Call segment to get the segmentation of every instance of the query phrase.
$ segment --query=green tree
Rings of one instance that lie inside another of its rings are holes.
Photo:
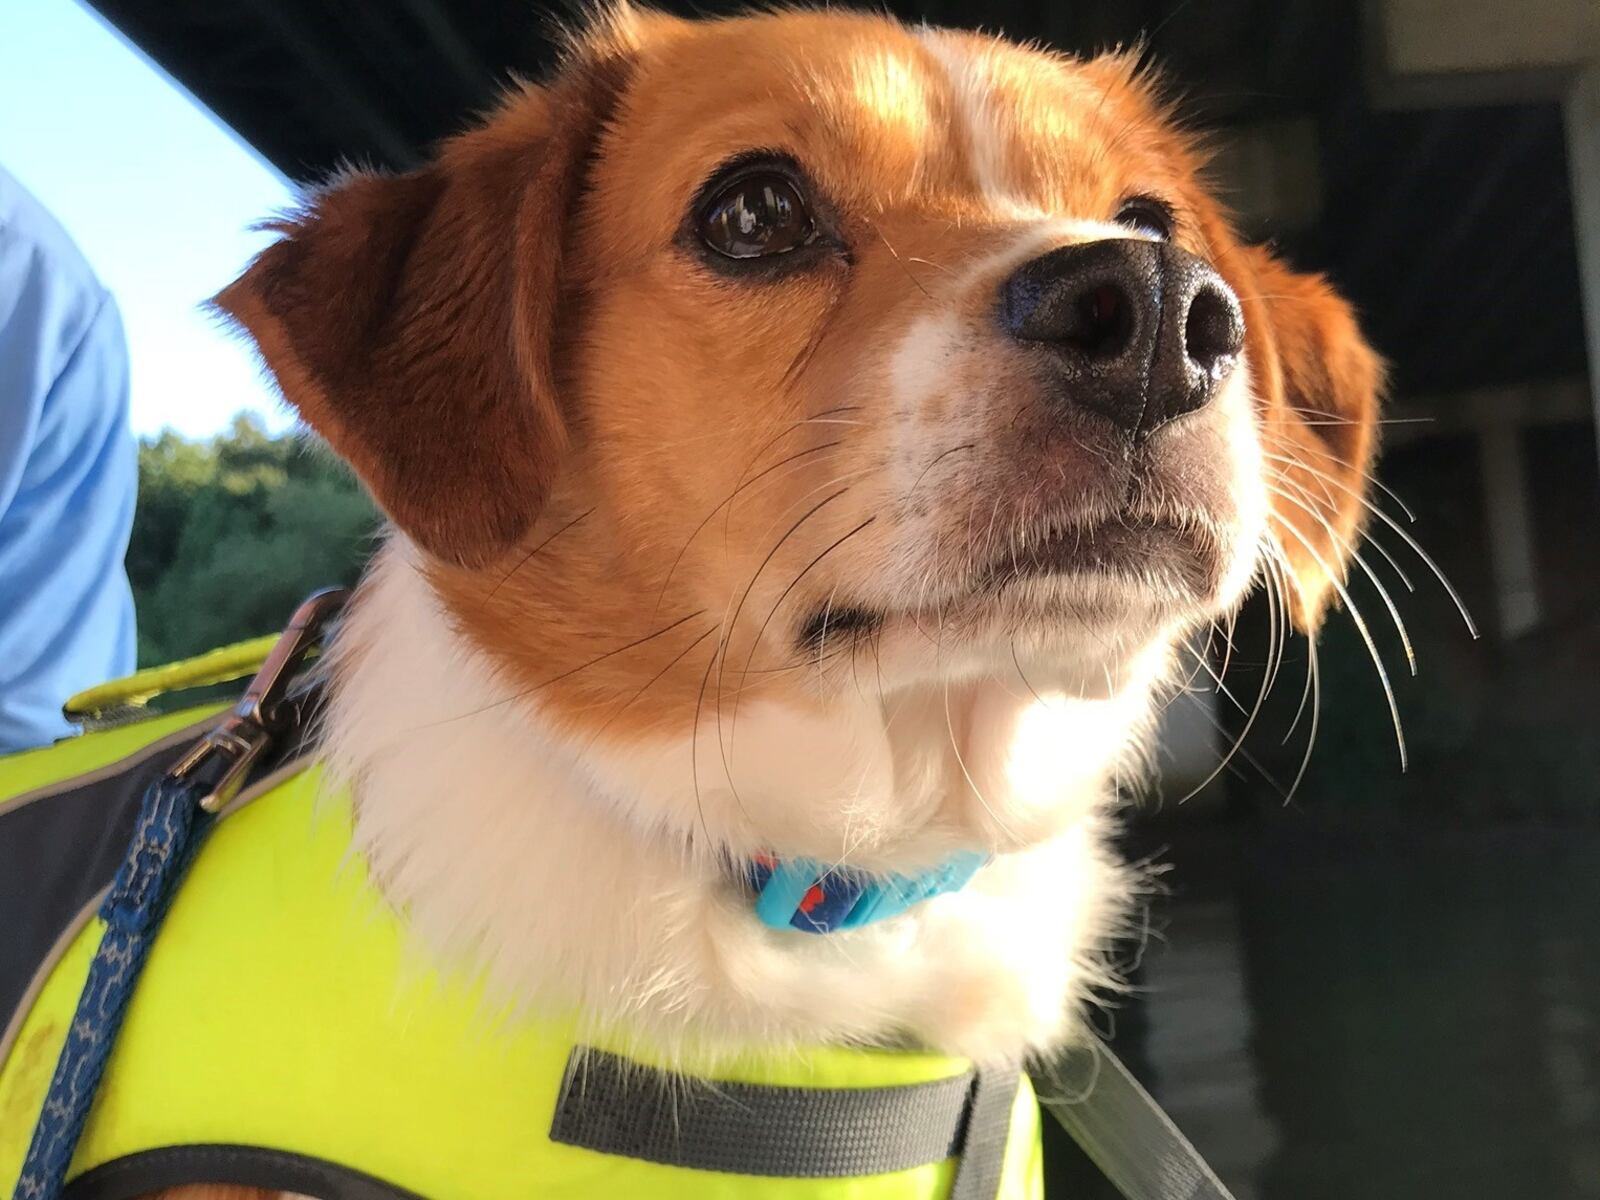
[[[191,442],[169,430],[140,444],[140,493],[127,562],[138,614],[140,665],[154,665],[279,628],[301,597],[321,585],[353,583],[373,548],[379,514],[347,470],[329,454],[294,435],[272,438],[253,417],[239,416],[226,433],[207,441]]]

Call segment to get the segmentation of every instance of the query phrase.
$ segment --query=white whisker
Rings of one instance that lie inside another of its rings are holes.
[[[1302,509],[1319,522],[1333,541],[1335,548],[1342,549],[1370,580],[1380,596],[1388,611],[1401,642],[1411,675],[1415,677],[1417,673],[1417,660],[1410,637],[1393,599],[1370,566],[1354,547],[1338,535],[1329,522],[1305,503],[1275,488],[1269,489],[1280,498]]]
[[[1374,515],[1392,529],[1431,571],[1452,601],[1472,637],[1480,637],[1476,624],[1459,593],[1435,561],[1399,523],[1381,508],[1370,506]],[[1294,464],[1303,467],[1303,462]]]
[[[1346,606],[1375,666],[1389,709],[1396,736],[1397,747],[1402,771],[1408,768],[1408,756],[1403,729],[1395,693],[1368,625],[1344,585],[1305,537],[1289,522],[1281,521],[1277,523],[1303,545],[1307,553],[1323,571],[1330,585]]]
[[[1357,468],[1331,452],[1317,447],[1295,445],[1278,435],[1269,432],[1265,437],[1280,449],[1287,450],[1296,464],[1314,473],[1319,473],[1292,453],[1298,449],[1309,449],[1320,458],[1350,470],[1357,476],[1395,503],[1410,522],[1415,523],[1417,518],[1414,512],[1398,494],[1379,480],[1371,470]],[[1330,482],[1339,483],[1327,475]]]

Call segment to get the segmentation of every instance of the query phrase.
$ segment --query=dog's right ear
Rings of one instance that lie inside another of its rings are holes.
[[[624,59],[573,63],[549,88],[522,90],[482,126],[448,141],[433,164],[405,175],[354,174],[343,177],[273,228],[281,234],[213,303],[250,334],[287,399],[355,470],[394,523],[432,556],[460,566],[483,566],[513,545],[537,517],[565,445],[565,430],[555,389],[552,349],[567,221],[584,185],[585,165],[627,74]]]

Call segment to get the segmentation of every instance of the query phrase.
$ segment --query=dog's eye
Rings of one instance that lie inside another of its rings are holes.
[[[698,220],[698,234],[707,247],[725,257],[742,260],[781,255],[810,244],[816,237],[816,226],[796,185],[786,176],[769,170],[742,175],[717,190],[703,207]]]
[[[1170,240],[1174,230],[1174,214],[1170,205],[1158,198],[1147,196],[1136,196],[1125,201],[1116,215],[1116,222],[1161,241]]]

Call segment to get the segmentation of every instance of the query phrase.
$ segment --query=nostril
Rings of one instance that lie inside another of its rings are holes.
[[[1224,360],[1238,354],[1243,344],[1243,324],[1236,302],[1221,288],[1213,284],[1201,288],[1192,299],[1185,323],[1184,337],[1186,355],[1208,374],[1214,373]]]
[[[1039,372],[1041,397],[1054,412],[1081,411],[1106,419],[1129,436],[1136,436],[1157,385],[1158,359],[1172,359],[1185,394],[1196,391],[1190,378],[1196,369],[1184,359],[1180,340],[1189,299],[1203,281],[1187,273],[1178,287],[1168,287],[1167,245],[1141,239],[1107,239],[1060,246],[1022,264],[1002,281],[994,315],[1005,334],[1026,346],[1033,367]],[[1171,329],[1163,332],[1163,303],[1171,304]],[[1166,355],[1158,354],[1158,343],[1168,343]]]
[[[1106,282],[1089,288],[1078,298],[1073,308],[1072,317],[1063,333],[1062,340],[1074,346],[1092,358],[1115,358],[1126,348],[1133,330],[1132,312],[1127,296],[1117,284]]]

